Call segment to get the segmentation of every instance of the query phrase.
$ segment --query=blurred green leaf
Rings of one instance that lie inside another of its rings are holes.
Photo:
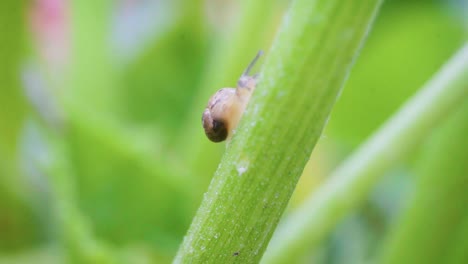
[[[370,33],[369,42],[363,49],[362,53],[351,74],[350,79],[333,112],[329,123],[326,132],[349,146],[354,147],[366,138],[410,96],[430,78],[440,67],[460,46],[463,42],[464,38],[462,25],[452,18],[449,13],[434,1],[416,1],[395,3],[391,1],[384,4],[383,13],[377,18],[375,30]],[[359,125],[355,125],[356,120],[359,120]]]
[[[149,103],[147,95],[140,97],[138,89],[161,92],[161,88],[145,81],[148,76],[156,81],[175,79],[174,83],[187,85],[194,80],[179,78],[178,71],[193,70],[198,67],[184,68],[186,60],[198,65],[202,58],[192,56],[194,52],[200,52],[200,46],[195,45],[196,49],[189,48],[187,53],[188,43],[200,41],[198,29],[189,20],[180,27],[186,32],[180,37],[181,31],[170,31],[166,42],[154,44],[156,54],[150,53],[150,60],[144,55],[135,68],[130,65],[125,77],[118,76],[109,53],[109,18],[113,5],[105,1],[94,7],[93,1],[78,1],[73,4],[74,46],[71,68],[71,79],[73,83],[71,94],[78,93],[76,97],[65,97],[68,124],[64,140],[71,147],[68,153],[76,180],[80,207],[85,215],[89,218],[97,236],[118,246],[124,246],[130,241],[143,241],[151,245],[154,249],[173,254],[176,249],[189,222],[194,206],[191,198],[189,179],[185,182],[180,181],[183,171],[177,161],[171,162],[171,155],[166,155],[167,143],[161,141],[173,134],[170,129],[162,136],[155,135],[152,141],[141,133],[131,133],[135,121],[140,120],[119,115],[127,101],[138,100],[138,107],[144,107],[141,113],[148,114],[154,103]],[[126,86],[137,98],[120,98],[119,92]],[[157,101],[168,103],[166,110],[170,113],[173,105],[164,93]],[[159,57],[155,61],[160,68],[168,71],[154,77],[157,72],[151,56]],[[126,78],[134,79],[138,86],[135,92],[133,83],[118,83]],[[167,85],[171,93],[180,95],[180,87]],[[158,120],[158,124],[165,129],[171,125]],[[175,62],[174,67],[167,67],[167,61]],[[173,114],[167,121],[177,120]],[[157,113],[164,113],[163,109],[156,108]]]
[[[463,233],[463,222],[468,215],[468,197],[467,193],[468,187],[468,164],[466,160],[468,153],[468,142],[465,137],[468,130],[468,102],[462,107],[437,130],[424,150],[424,154],[418,163],[418,177],[416,183],[416,191],[405,212],[389,240],[389,244],[385,245],[382,263],[435,263],[447,263],[446,260],[452,258],[449,254],[455,245],[450,241],[455,241],[459,233]],[[467,243],[459,240],[462,243]]]
[[[203,12],[201,4],[189,13],[181,13],[181,20],[176,22],[174,26],[161,37],[157,37],[143,53],[140,57],[128,66],[124,73],[122,106],[124,115],[129,121],[137,124],[154,126],[163,132],[163,139],[171,141],[175,140],[176,131],[180,130],[187,113],[187,106],[198,89],[208,54],[208,33],[199,17],[192,15]]]
[[[17,250],[25,248],[39,242],[44,232],[38,224],[39,221],[27,201],[27,190],[22,179],[22,174],[19,167],[18,152],[19,141],[25,118],[28,111],[28,107],[24,98],[20,81],[21,71],[21,63],[24,50],[25,5],[24,1],[0,1],[0,120],[0,246],[0,250]]]

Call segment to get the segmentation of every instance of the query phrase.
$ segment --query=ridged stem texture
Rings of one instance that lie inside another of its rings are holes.
[[[347,1],[309,0],[293,1],[289,11],[284,18],[279,32],[267,57],[260,82],[232,139],[229,143],[208,190],[175,259],[175,263],[258,263],[285,208],[314,146],[318,139],[347,77],[352,64],[366,36],[381,1],[377,0]]]
[[[303,205],[290,215],[278,230],[262,261],[264,263],[284,263],[313,250],[329,233],[346,214],[362,202],[386,170],[418,146],[422,141],[436,127],[457,107],[466,102],[468,94],[468,44],[466,44],[435,76],[388,121],[349,158],[338,167],[321,187],[307,198]]]

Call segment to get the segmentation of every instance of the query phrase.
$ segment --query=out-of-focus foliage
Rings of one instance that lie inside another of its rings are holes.
[[[401,106],[405,99],[412,95],[428,80],[465,40],[463,33],[463,25],[457,21],[449,11],[444,9],[449,7],[427,1],[388,1],[380,14],[358,61],[343,92],[335,108],[328,128],[329,132],[347,144],[354,146],[366,138],[396,110]],[[355,125],[356,120],[360,120],[359,125]]]
[[[0,170],[0,248],[7,250],[15,251],[27,246],[36,244],[44,232],[37,215],[27,194],[29,189],[24,179],[21,179],[21,170],[18,165],[18,147],[23,125],[26,119],[28,108],[23,96],[19,78],[21,74],[21,62],[23,47],[25,20],[23,1],[1,1],[0,6],[0,31],[2,32],[0,42]]]
[[[199,121],[207,95],[222,87],[232,87],[250,58],[260,49],[268,51],[268,46],[289,1],[273,1],[266,7],[247,1],[183,1],[147,1],[37,0],[33,1],[0,1],[0,263],[54,262],[71,261],[73,254],[110,254],[129,263],[170,262],[186,231],[222,153],[223,145],[213,145],[205,139]],[[382,10],[333,113],[319,149],[314,153],[315,166],[306,169],[316,171],[316,179],[302,179],[295,204],[346,154],[366,138],[433,74],[466,39],[467,27],[459,10],[468,10],[464,1],[387,1]],[[424,215],[415,209],[418,219],[393,225],[407,202],[402,197],[419,196],[410,205],[419,206],[441,182],[431,168],[440,172],[439,177],[455,174],[467,153],[440,153],[459,145],[449,140],[441,140],[424,158],[430,162],[420,162],[414,170],[411,160],[388,173],[388,178],[370,198],[368,203],[342,224],[325,244],[322,253],[313,257],[331,263],[355,263],[374,257],[377,251],[387,252],[386,260],[401,258],[404,251],[384,240],[389,230],[396,230],[395,240],[402,247],[412,242],[404,239],[405,233],[419,236],[416,221],[424,221]],[[467,216],[463,219],[454,213],[452,220],[434,226],[438,235],[453,246],[446,248],[444,258],[460,264],[467,242]],[[459,163],[448,166],[438,156],[446,158],[457,154]],[[443,219],[444,202],[435,213],[434,219]],[[441,139],[451,133],[448,129],[437,131]],[[258,21],[242,20],[255,14]],[[454,212],[463,208],[451,203]],[[423,252],[429,249],[429,245],[418,248]],[[457,192],[460,199],[466,198],[462,192]],[[458,174],[468,173],[464,167]],[[450,182],[445,186],[450,193]]]
[[[386,250],[383,263],[463,263],[468,261],[467,241],[457,238],[463,233],[463,225],[468,217],[468,164],[466,160],[468,153],[468,140],[464,139],[468,126],[468,103],[466,103],[453,117],[448,119],[438,130],[424,149],[424,153],[418,162],[417,168],[418,176],[416,180],[417,186],[404,213],[392,238]]]

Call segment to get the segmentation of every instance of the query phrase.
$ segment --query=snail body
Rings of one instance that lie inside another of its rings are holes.
[[[236,127],[245,109],[256,86],[258,75],[249,76],[249,72],[262,53],[261,50],[252,61],[239,79],[237,88],[223,88],[217,91],[210,99],[202,115],[202,122],[207,138],[214,142],[221,142],[232,136],[233,131]]]

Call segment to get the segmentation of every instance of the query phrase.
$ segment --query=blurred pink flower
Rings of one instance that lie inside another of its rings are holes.
[[[61,69],[67,61],[69,50],[70,39],[69,24],[69,14],[68,10],[69,4],[69,0],[35,0],[30,8],[29,17],[29,26],[32,32],[32,35],[36,44],[39,55],[47,67],[48,66],[53,71]]]

